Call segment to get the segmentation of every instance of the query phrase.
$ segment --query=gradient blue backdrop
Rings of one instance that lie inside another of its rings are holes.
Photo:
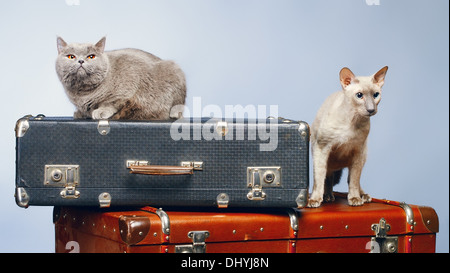
[[[362,183],[365,190],[375,197],[434,207],[440,218],[440,232],[437,238],[437,252],[449,252],[449,22],[449,0],[380,0],[378,5],[368,5],[365,0],[195,0],[111,1],[101,0],[9,1],[0,2],[0,53],[1,130],[0,155],[0,252],[54,252],[54,236],[51,207],[31,207],[25,210],[16,206],[13,198],[15,174],[15,141],[13,128],[17,119],[25,115],[43,113],[48,116],[71,116],[74,109],[66,97],[54,71],[54,63],[56,56],[56,36],[61,35],[67,42],[97,42],[102,36],[107,35],[106,50],[128,47],[139,48],[178,62],[187,75],[188,93],[187,106],[192,107],[193,97],[200,97],[203,105],[214,104],[224,109],[225,105],[278,105],[279,116],[312,122],[320,105],[329,94],[340,89],[337,72],[346,65],[358,75],[371,75],[385,65],[389,66],[378,115],[372,118],[368,162],[363,172]],[[340,191],[348,191],[344,181],[336,188]]]

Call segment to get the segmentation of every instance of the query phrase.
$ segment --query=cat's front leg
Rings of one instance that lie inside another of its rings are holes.
[[[365,163],[365,155],[361,154],[356,156],[352,166],[349,167],[349,175],[348,180],[349,190],[347,198],[349,205],[354,206],[360,206],[364,204],[365,200],[371,200],[370,196],[367,195],[362,191],[360,184],[360,180],[363,167]],[[365,194],[362,198],[361,193]]]
[[[79,110],[78,110],[76,111],[75,111],[73,116],[75,120],[76,119],[82,119],[87,117]]]
[[[112,116],[119,110],[112,106],[101,106],[93,111],[92,112],[92,119],[108,119],[112,117]]]
[[[327,162],[330,150],[325,148],[319,148],[317,144],[312,151],[314,151],[313,156],[313,171],[314,181],[313,190],[310,197],[308,201],[308,207],[319,207],[323,201],[323,199],[325,188],[325,181],[327,170]]]

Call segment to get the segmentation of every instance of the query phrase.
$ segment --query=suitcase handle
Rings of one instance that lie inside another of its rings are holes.
[[[134,174],[153,175],[192,175],[193,173],[194,167],[192,166],[171,166],[151,165],[133,165],[129,166],[130,170],[130,173]]]

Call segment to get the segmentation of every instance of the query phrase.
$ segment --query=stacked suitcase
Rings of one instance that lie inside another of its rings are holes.
[[[41,115],[21,117],[16,125],[16,201],[19,206],[55,206],[54,215],[57,252],[287,252],[433,252],[435,248],[435,237],[438,230],[438,219],[434,209],[381,200],[359,207],[349,207],[345,202],[345,196],[317,209],[306,209],[309,181],[309,125],[304,122],[278,118],[259,120],[182,119],[174,121],[151,121],[75,120],[71,118],[53,118]]]

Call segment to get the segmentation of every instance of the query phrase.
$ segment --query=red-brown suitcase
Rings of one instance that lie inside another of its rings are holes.
[[[336,202],[326,203],[319,208],[256,210],[247,209],[238,211],[222,210],[196,211],[166,210],[147,207],[134,210],[113,210],[65,207],[55,208],[55,220],[56,252],[77,252],[166,253],[204,252],[211,253],[254,253],[353,252],[435,252],[436,235],[439,226],[437,214],[432,208],[378,199],[359,207],[348,206],[344,195],[337,193]]]

